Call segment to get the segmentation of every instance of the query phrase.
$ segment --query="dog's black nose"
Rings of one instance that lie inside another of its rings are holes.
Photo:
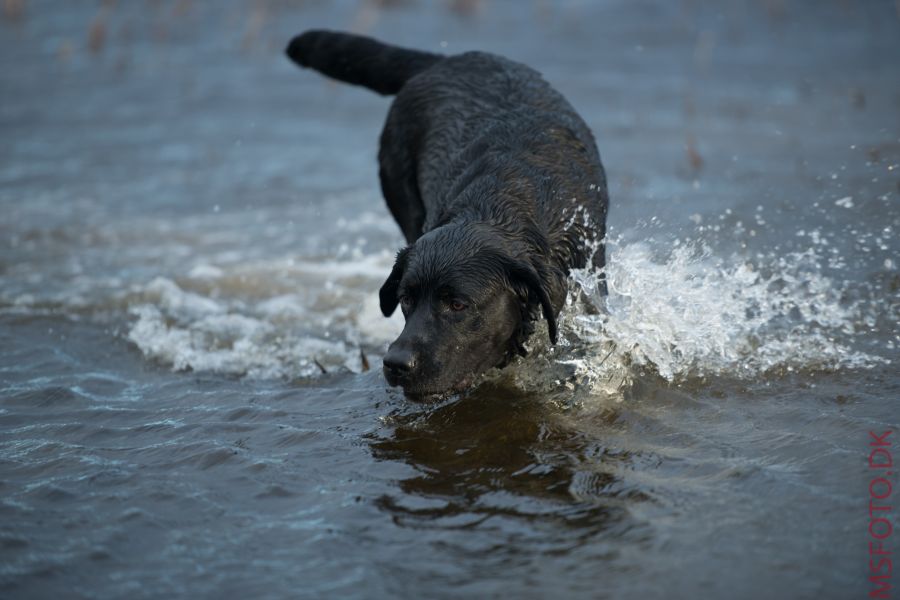
[[[392,385],[396,385],[396,381],[407,377],[416,369],[416,356],[412,351],[405,349],[392,347],[388,351],[383,360],[385,376]]]

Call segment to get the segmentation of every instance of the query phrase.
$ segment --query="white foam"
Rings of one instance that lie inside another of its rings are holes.
[[[386,252],[355,261],[300,261],[292,259],[238,264],[228,267],[207,265],[201,270],[194,269],[178,283],[166,278],[156,278],[133,294],[130,311],[135,318],[128,336],[147,357],[178,370],[208,371],[260,378],[306,377],[336,370],[360,370],[363,365],[361,346],[385,346],[402,328],[402,321],[383,319],[378,308],[377,291],[383,272],[389,272],[390,258]],[[299,292],[266,297],[265,291],[282,289],[292,284]]]
[[[839,199],[835,201],[835,205],[840,207],[849,209],[854,207],[854,204],[852,196],[847,196]]]
[[[821,264],[825,261],[812,250],[777,258],[763,270],[741,260],[719,261],[702,245],[684,244],[674,247],[667,259],[656,258],[650,246],[641,242],[625,245],[610,244],[608,275],[609,297],[597,297],[595,274],[580,269],[572,273],[568,307],[561,318],[561,331],[569,344],[556,361],[574,366],[576,375],[589,383],[606,383],[630,364],[649,368],[668,381],[722,374],[737,377],[753,377],[767,371],[823,368],[866,367],[886,360],[855,350],[836,338],[851,339],[854,325],[863,318],[861,305],[842,303],[840,286],[822,273]],[[588,306],[605,307],[605,311],[587,310]]]
[[[366,340],[374,345],[384,347],[397,338],[403,329],[405,322],[402,313],[398,308],[390,318],[385,318],[381,312],[379,300],[377,293],[366,295],[359,312],[357,326],[362,339]]]
[[[171,323],[157,307],[143,304],[131,310],[137,318],[129,333],[129,337],[147,357],[169,365],[175,370],[205,371],[262,378],[303,377],[316,375],[336,368],[352,370],[358,367],[359,356],[341,341],[330,341],[309,337],[277,336],[271,324],[240,315],[211,315],[182,325]]]
[[[185,318],[201,318],[213,314],[221,314],[225,310],[219,303],[212,299],[198,294],[184,291],[174,282],[166,278],[157,277],[144,288],[145,294],[158,305],[174,316]]]
[[[212,279],[220,277],[223,275],[223,270],[218,267],[204,263],[201,263],[194,266],[189,273],[189,277],[199,279]]]

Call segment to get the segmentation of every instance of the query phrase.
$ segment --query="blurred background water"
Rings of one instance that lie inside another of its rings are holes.
[[[843,598],[868,592],[868,431],[897,430],[900,186],[900,9],[889,1],[874,2],[413,0],[202,2],[68,2],[4,0],[0,33],[0,594],[4,597],[356,597],[411,596]],[[542,348],[466,395],[431,405],[414,405],[383,383],[379,357],[403,323],[378,312],[377,291],[402,240],[380,197],[375,160],[378,137],[390,100],[296,69],[281,54],[291,36],[313,26],[352,30],[403,45],[441,52],[492,51],[535,67],[572,102],[595,132],[610,181],[610,299],[606,315],[583,310],[592,290],[590,273],[574,273],[559,347]]]

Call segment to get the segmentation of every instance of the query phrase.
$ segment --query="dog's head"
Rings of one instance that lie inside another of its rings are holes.
[[[402,386],[408,396],[422,396],[462,390],[478,375],[495,366],[502,366],[517,354],[525,355],[524,343],[533,330],[533,322],[541,312],[547,321],[551,342],[557,342],[556,315],[564,300],[565,276],[549,265],[546,254],[528,252],[519,241],[498,234],[494,229],[482,224],[450,224],[433,230],[399,252],[393,269],[380,291],[381,310],[389,317],[399,304],[406,319],[404,330],[384,356],[384,374],[389,384]]]

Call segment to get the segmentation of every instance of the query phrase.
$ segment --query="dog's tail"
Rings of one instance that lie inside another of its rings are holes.
[[[363,36],[320,30],[311,30],[293,38],[286,51],[291,60],[301,66],[312,68],[330,77],[347,83],[364,86],[382,95],[395,95],[410,78],[443,59],[442,55],[391,46]]]

